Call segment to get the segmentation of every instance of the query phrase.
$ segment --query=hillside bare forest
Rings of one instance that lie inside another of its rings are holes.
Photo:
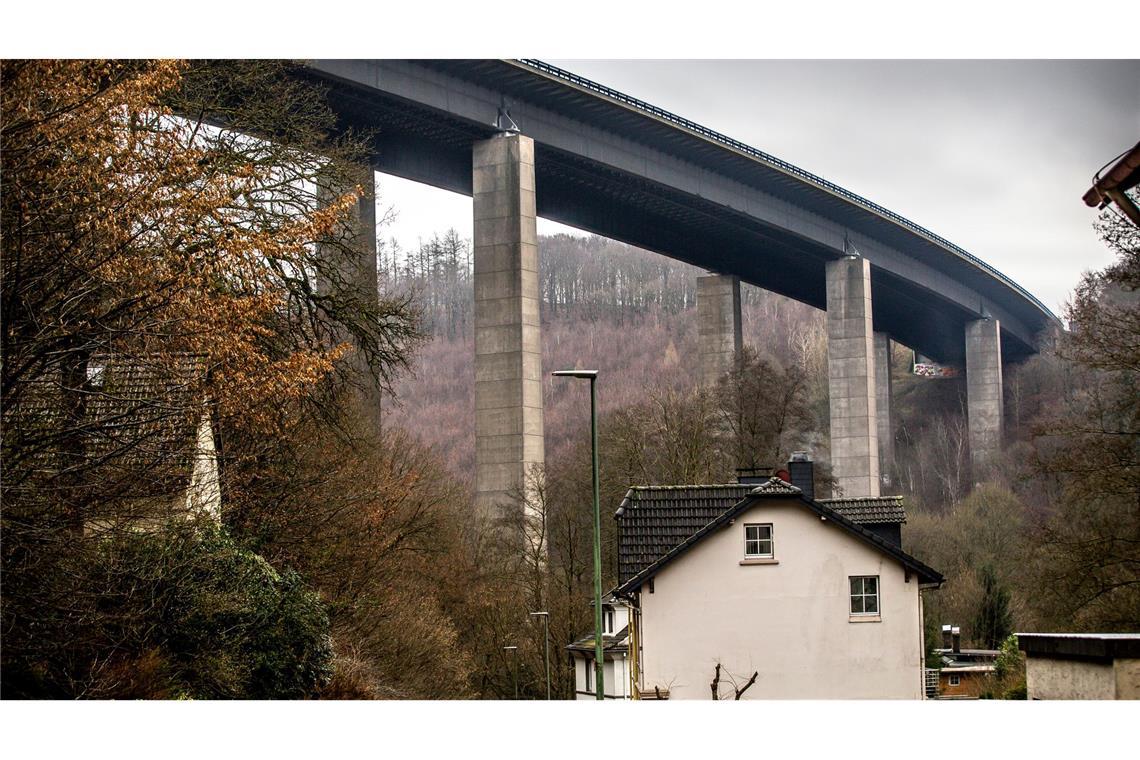
[[[290,77],[287,63],[4,62],[3,67],[3,473],[0,687],[5,698],[496,698],[544,696],[542,627],[529,612],[549,611],[553,694],[571,699],[574,676],[561,647],[593,629],[589,401],[585,383],[544,380],[546,466],[530,473],[531,531],[506,531],[473,511],[474,430],[471,244],[449,229],[409,251],[389,241],[374,253],[354,211],[370,198],[371,177],[359,171],[370,135],[338,133],[323,92]],[[947,576],[942,588],[924,595],[928,645],[940,623],[960,624],[967,644],[997,648],[1013,630],[1130,631],[1140,627],[1140,245],[1136,228],[1107,212],[1098,228],[1116,263],[1075,283],[1068,332],[1049,337],[1042,354],[1005,370],[1005,452],[983,483],[970,471],[963,379],[917,377],[903,345],[893,352],[895,466],[890,487],[906,499],[905,549]],[[812,452],[820,494],[830,490],[825,314],[751,286],[742,288],[745,355],[714,387],[699,386],[695,268],[603,238],[560,235],[540,238],[543,369],[597,368],[605,585],[615,581],[613,511],[630,485],[730,482],[738,467],[777,467],[798,449]],[[359,264],[375,253],[380,277],[378,299]],[[215,460],[218,493],[194,495]],[[379,398],[382,428],[369,424]]]

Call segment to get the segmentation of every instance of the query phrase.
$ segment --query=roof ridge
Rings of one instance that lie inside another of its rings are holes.
[[[749,491],[749,495],[779,494],[783,495],[802,494],[802,490],[798,487],[787,482],[776,476],[772,476],[768,480],[761,484],[757,485]]]
[[[772,496],[789,496],[796,497],[813,512],[837,525],[886,554],[893,557],[909,569],[916,571],[921,579],[925,576],[926,582],[940,585],[944,580],[943,576],[916,558],[830,506],[804,496],[801,490],[774,476],[769,481],[753,489],[739,502],[731,508],[723,512],[698,530],[636,572],[629,578],[617,586],[611,593],[624,594],[658,572],[661,568],[713,531],[720,529],[744,509],[749,508],[757,497]]]

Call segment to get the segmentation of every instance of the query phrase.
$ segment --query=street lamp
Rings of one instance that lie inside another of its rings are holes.
[[[514,700],[518,700],[518,646],[504,646],[503,649],[507,651],[513,651],[514,655],[514,671],[513,675],[514,687]]]
[[[596,700],[604,700],[603,663],[601,584],[600,514],[596,405],[596,388],[597,370],[562,370],[552,372],[551,376],[585,379],[590,380],[593,497],[594,523],[593,551],[594,555],[595,663]]]
[[[546,699],[549,701],[551,697],[550,666],[549,657],[549,632],[548,628],[549,616],[549,612],[544,611],[532,612],[528,614],[532,617],[542,617],[544,624],[544,643],[545,647],[544,662],[546,681]]]

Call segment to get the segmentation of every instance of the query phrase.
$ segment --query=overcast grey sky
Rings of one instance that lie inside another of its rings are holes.
[[[1096,213],[1080,201],[1096,170],[1140,139],[1140,61],[553,61],[549,62],[671,111],[804,168],[888,208],[954,242],[1009,275],[1058,313],[1083,270],[1101,268],[1112,259],[1091,229]],[[388,231],[406,247],[452,225],[465,237],[471,236],[471,199],[381,175],[382,202],[395,206],[400,216]],[[541,234],[566,229],[540,220]]]

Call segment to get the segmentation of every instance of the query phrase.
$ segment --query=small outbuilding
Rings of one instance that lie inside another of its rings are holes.
[[[1026,654],[1027,697],[1031,700],[1067,700],[1090,699],[1099,700],[1140,699],[1140,633],[1017,633],[1018,648]]]
[[[961,635],[959,626],[944,625],[942,629],[943,647],[934,650],[939,659],[938,686],[935,696],[941,699],[977,699],[988,690],[996,671],[996,661],[999,654],[999,650],[981,649],[964,649],[960,646]]]

